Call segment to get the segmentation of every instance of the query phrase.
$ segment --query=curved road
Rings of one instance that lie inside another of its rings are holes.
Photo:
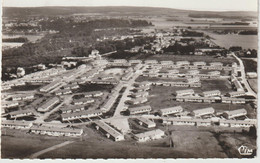
[[[245,72],[245,68],[243,63],[241,59],[237,57],[234,53],[231,53],[232,56],[239,61],[240,69],[241,73],[241,77],[244,84],[248,92],[247,91],[247,95],[251,95],[255,97],[256,98],[257,98],[257,94],[253,91],[247,81]]]

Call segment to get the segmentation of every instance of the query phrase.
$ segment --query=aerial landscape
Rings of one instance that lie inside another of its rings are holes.
[[[15,7],[2,6],[2,55],[1,100],[1,158],[35,159],[58,158],[71,159],[143,158],[255,158],[257,151],[257,91],[258,15],[257,11],[203,11],[170,7],[118,6],[59,6]]]

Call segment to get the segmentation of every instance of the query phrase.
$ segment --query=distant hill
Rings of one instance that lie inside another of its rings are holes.
[[[211,17],[215,15],[217,18],[222,16],[226,18],[231,17],[240,17],[257,18],[257,12],[237,11],[220,12],[202,11],[184,10],[167,8],[145,7],[133,7],[121,6],[117,7],[109,6],[107,7],[22,7],[24,8],[16,7],[3,7],[3,17],[14,18],[20,18],[30,16],[46,16],[65,15],[78,14],[80,13],[85,14],[89,13],[89,14],[93,13],[98,14],[109,16],[109,15],[118,16],[142,16],[140,15],[149,16],[176,16],[185,15],[187,16],[191,14],[194,15],[198,15],[201,17],[210,15]]]

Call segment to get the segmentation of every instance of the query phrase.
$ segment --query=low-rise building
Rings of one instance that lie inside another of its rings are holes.
[[[20,110],[12,112],[9,112],[8,115],[9,118],[12,119],[23,117],[34,116],[34,111],[30,110],[32,109],[29,109],[25,110]]]
[[[182,66],[186,65],[190,65],[190,62],[188,61],[178,61],[177,60],[176,65]]]
[[[73,120],[86,119],[100,116],[101,114],[102,116],[102,111],[100,110],[83,110],[83,111],[68,113],[62,114],[61,117],[63,122]]]
[[[221,96],[221,102],[224,103],[240,104],[245,104],[246,103],[246,99],[244,98],[235,98],[227,97],[223,96],[222,98]]]
[[[228,119],[232,119],[237,117],[246,116],[247,115],[247,111],[244,109],[236,109],[238,110],[227,111],[226,110],[223,114],[224,117]]]
[[[55,80],[57,81],[54,81],[51,83],[41,88],[40,87],[40,92],[48,92],[56,87],[57,87],[61,84],[60,80]]]
[[[227,93],[228,96],[232,98],[235,97],[244,96],[245,94],[245,92],[243,91],[235,91]]]
[[[36,109],[38,110],[36,111],[43,112],[47,112],[55,105],[60,102],[59,98],[55,97],[52,97],[54,98],[49,99]]]
[[[213,107],[209,107],[207,108],[206,108],[194,110],[191,112],[191,115],[195,117],[198,117],[211,114],[214,114],[215,111]]]
[[[80,98],[82,99],[77,99],[73,100],[73,104],[76,105],[83,105],[93,103],[95,102],[95,100],[91,98]]]
[[[18,94],[20,95],[16,95],[12,96],[12,100],[18,101],[23,100],[30,100],[34,98],[34,94]]]
[[[214,90],[210,91],[206,91],[202,93],[204,97],[209,97],[216,96],[220,96],[221,94],[222,93],[218,90]]]
[[[219,121],[219,125],[223,127],[248,127],[255,126],[257,125],[257,121],[255,120],[246,120],[248,119],[244,120],[232,120],[220,119]]]
[[[65,95],[70,94],[73,92],[69,89],[63,89],[55,91],[55,95]]]
[[[97,126],[95,126],[97,130],[101,130],[106,136],[108,138],[110,138],[115,141],[120,141],[124,140],[124,136],[119,132],[104,122],[100,121],[96,121],[95,124]]]
[[[141,125],[147,128],[151,128],[156,127],[156,123],[155,123],[152,121],[146,118],[142,117],[138,117],[136,118],[139,124],[140,125]]]
[[[193,89],[187,89],[183,90],[180,90],[176,91],[176,96],[180,96],[193,95],[195,93]]]
[[[205,66],[206,64],[206,62],[199,61],[197,62],[193,62],[193,65],[196,66]]]
[[[80,105],[82,106],[78,105],[76,106],[71,106],[61,107],[61,109],[60,109],[62,113],[63,114],[68,113],[79,112],[85,110],[84,105]]]
[[[88,92],[84,93],[84,97],[101,97],[104,93],[100,91],[90,91],[92,92]]]
[[[145,142],[150,140],[154,140],[162,138],[165,134],[164,131],[163,131],[159,129],[155,129],[157,130],[153,130],[138,134],[134,135],[134,138],[139,142]]]
[[[30,121],[18,121],[6,120],[2,120],[1,122],[1,126],[4,128],[19,129],[28,129],[32,126],[32,122]]]
[[[36,134],[46,135],[53,136],[70,136],[74,137],[77,136],[81,136],[83,133],[83,129],[71,128],[63,128],[53,127],[39,126],[35,126],[37,125],[30,127],[30,132]]]
[[[178,113],[183,111],[183,108],[180,106],[174,106],[176,107],[172,107],[161,109],[160,108],[159,114],[162,116],[173,114]]]
[[[1,104],[1,108],[10,108],[19,106],[19,103],[16,101],[2,101]]]
[[[144,113],[148,112],[149,113],[152,109],[150,105],[146,105],[144,106],[129,108],[128,109],[129,113],[132,115],[137,114]]]

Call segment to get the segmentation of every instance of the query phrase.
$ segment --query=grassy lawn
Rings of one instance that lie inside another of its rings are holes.
[[[16,130],[2,129],[1,144],[1,157],[4,158],[28,158],[30,155],[39,151],[50,147],[63,142],[63,138],[58,139],[54,139],[50,137],[48,137],[30,134],[26,134],[25,131]]]
[[[253,60],[247,59],[242,59],[245,69],[246,72],[257,72],[257,62]]]
[[[174,98],[173,93],[174,93],[178,90],[188,89],[190,88],[172,87],[156,86],[152,86],[150,91],[149,92],[148,105],[149,103],[154,111],[155,111],[163,108],[177,106],[182,106],[186,111],[190,111],[203,108],[209,107],[213,107],[216,111],[216,112],[220,112],[230,110],[234,110],[244,108],[247,110],[249,119],[250,118],[256,118],[256,114],[250,105],[251,104],[235,104],[215,103],[202,103],[182,102],[178,102],[172,99]],[[218,89],[223,93],[230,91],[230,90],[227,85],[223,84],[218,86],[222,86],[220,87],[213,87],[211,82],[207,81],[209,83],[203,84],[202,88],[194,88],[195,92],[199,93],[203,91],[213,90],[214,89]],[[222,81],[217,81],[220,82]]]

